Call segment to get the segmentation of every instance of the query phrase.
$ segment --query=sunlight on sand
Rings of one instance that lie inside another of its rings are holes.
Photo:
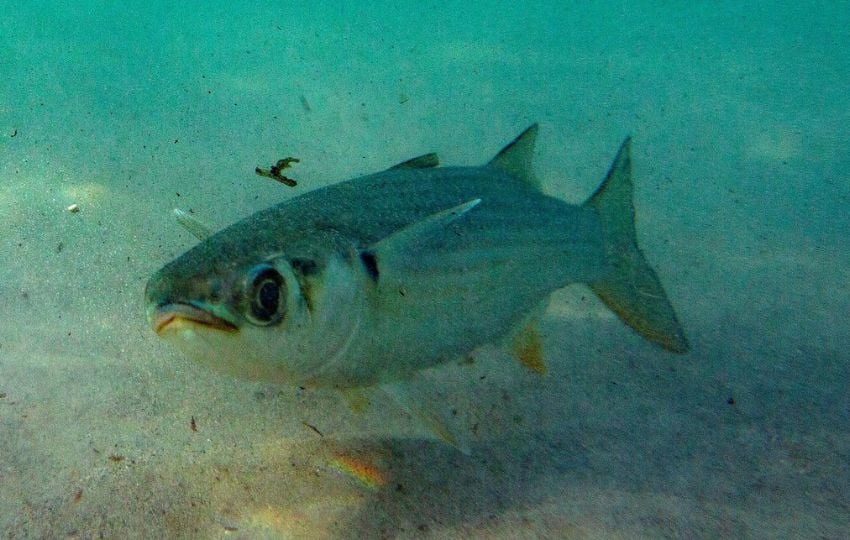
[[[565,319],[585,319],[616,320],[616,315],[605,306],[588,288],[581,286],[571,286],[555,292],[552,296],[546,311],[547,316]]]
[[[235,526],[241,533],[260,534],[271,534],[275,537],[295,537],[330,538],[333,522],[342,518],[352,512],[352,506],[356,503],[363,503],[366,499],[359,497],[352,497],[347,501],[341,497],[328,497],[290,506],[274,506],[270,505],[252,510]]]
[[[754,134],[749,145],[746,149],[746,154],[749,159],[760,161],[785,161],[802,156],[803,146],[802,134],[788,128],[778,129],[767,129]]]
[[[61,187],[61,196],[70,204],[74,203],[82,205],[98,201],[103,199],[110,195],[110,190],[106,185],[93,182],[84,182],[80,183],[75,183]]]
[[[32,212],[34,208],[40,209],[49,208],[59,212],[68,211],[68,207],[75,204],[83,211],[87,206],[106,200],[111,194],[110,189],[104,184],[93,182],[72,183],[58,187],[46,185],[45,180],[35,171],[30,171],[28,175],[20,174],[16,175],[13,182],[0,185],[0,220],[18,221],[26,214]]]

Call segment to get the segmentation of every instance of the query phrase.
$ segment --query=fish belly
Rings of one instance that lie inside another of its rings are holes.
[[[348,359],[336,374],[345,384],[366,385],[402,379],[418,371],[469,353],[479,346],[499,340],[546,300],[552,292],[570,283],[591,281],[608,272],[598,223],[593,212],[540,194],[518,204],[519,210],[506,204],[488,204],[486,199],[467,216],[421,245],[419,249],[395,262],[392,268],[380,268],[376,286],[369,298],[366,320]]]

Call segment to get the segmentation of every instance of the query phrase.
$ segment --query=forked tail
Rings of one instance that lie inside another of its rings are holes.
[[[605,248],[614,270],[602,280],[588,284],[598,297],[627,324],[644,337],[668,350],[679,353],[688,352],[689,345],[660,281],[637,245],[631,174],[630,137],[623,143],[604,181],[584,205],[594,208],[600,219],[605,239]]]

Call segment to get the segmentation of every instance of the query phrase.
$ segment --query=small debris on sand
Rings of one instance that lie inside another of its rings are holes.
[[[322,433],[316,426],[305,421],[302,421],[302,424],[310,429],[321,437],[323,437]]]
[[[281,173],[281,171],[290,167],[292,163],[298,163],[301,161],[297,158],[292,157],[289,157],[278,160],[270,169],[263,169],[259,167],[254,168],[257,175],[273,179],[293,188],[297,183],[294,179],[287,177]]]
[[[303,108],[305,112],[311,112],[312,108],[310,104],[305,95],[302,94],[300,97],[301,103]]]

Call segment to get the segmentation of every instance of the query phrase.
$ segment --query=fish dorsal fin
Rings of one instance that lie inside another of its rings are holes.
[[[395,165],[386,170],[405,169],[412,169],[433,168],[439,166],[439,159],[437,153],[430,153],[422,155],[410,159]]]
[[[538,124],[534,123],[501,150],[486,166],[500,170],[516,178],[537,189],[541,187],[533,172],[532,163],[536,138],[538,131]]]
[[[203,241],[204,240],[213,234],[212,228],[205,224],[189,213],[180,209],[174,209],[173,212],[175,218],[178,223],[199,240]]]

